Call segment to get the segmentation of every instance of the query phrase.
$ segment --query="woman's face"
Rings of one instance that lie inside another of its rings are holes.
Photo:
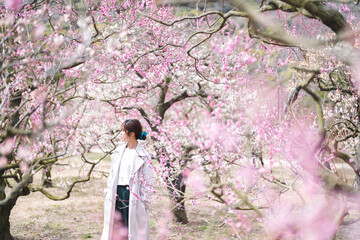
[[[129,137],[129,134],[128,136],[124,128],[122,126],[122,130],[120,134],[121,134],[121,140],[124,142],[129,142],[131,138],[131,132]]]

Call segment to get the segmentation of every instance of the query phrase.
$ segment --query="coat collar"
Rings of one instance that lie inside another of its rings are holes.
[[[146,155],[145,151],[142,145],[138,142],[137,145],[136,150],[137,154],[134,159],[132,167],[131,174],[134,174],[144,163],[143,157],[147,156]],[[121,157],[122,157],[126,147],[126,144],[123,144],[115,149],[114,153],[116,153],[120,154],[120,156],[115,166],[116,166],[116,169],[119,169]]]
[[[136,151],[139,156],[142,157],[146,156],[146,154],[145,154],[143,146],[138,142],[137,144]],[[115,149],[114,152],[117,152],[123,154],[121,153],[125,150],[126,146],[126,144],[127,143],[123,144]]]
[[[139,141],[137,144],[136,151],[140,157],[142,157],[146,156],[145,151],[144,153],[144,148],[143,147],[141,143],[140,145]]]
[[[144,153],[144,149],[140,143],[138,142],[137,144],[136,151],[139,157],[135,157],[134,162],[134,164],[132,170],[132,174],[136,174],[134,173],[137,172],[140,167],[144,164],[144,160],[143,157],[146,156],[145,151]]]

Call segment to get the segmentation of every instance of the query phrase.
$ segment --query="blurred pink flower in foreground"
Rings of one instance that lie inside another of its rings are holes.
[[[5,0],[4,3],[6,8],[11,9],[9,10],[19,11],[21,8],[23,4],[23,1],[21,0]]]
[[[29,160],[30,160],[31,152],[31,151],[30,147],[26,146],[19,146],[19,148],[17,150],[17,156],[22,159]]]
[[[0,145],[0,153],[3,155],[7,155],[11,153],[12,152],[15,145],[15,139],[13,138],[8,138],[3,142],[4,143]]]
[[[352,77],[352,78],[354,82],[353,82],[358,94],[360,93],[360,63],[357,63],[357,65],[356,63],[354,67],[353,65],[354,73],[354,77]]]
[[[114,217],[114,222],[113,229],[112,240],[123,240],[127,239],[128,235],[128,231],[127,228],[121,220],[122,220],[122,217],[120,213],[116,211],[115,210]]]
[[[31,95],[36,103],[42,103],[46,100],[47,96],[47,87],[45,86],[41,86],[39,87],[31,93]]]
[[[19,167],[21,172],[24,173],[27,171],[28,171],[29,167],[29,164],[28,163],[24,161],[20,161],[19,163]]]
[[[294,127],[292,132],[289,133],[288,137],[289,148],[292,159],[300,165],[304,169],[313,176],[317,176],[319,165],[316,160],[315,156],[319,146],[321,140],[319,135],[317,129],[312,129],[305,125],[297,127]]]
[[[237,176],[242,178],[243,184],[248,187],[252,187],[258,180],[260,176],[259,177],[259,173],[258,169],[257,169],[252,166],[246,166],[246,167],[239,169]]]
[[[281,204],[270,214],[267,217],[266,223],[268,228],[269,234],[276,239],[295,239],[318,240],[323,240],[332,239],[338,228],[339,223],[337,221],[337,217],[341,214],[343,210],[340,203],[336,197],[329,198],[328,196],[325,196],[318,193],[313,195],[311,199],[307,202],[302,204],[296,204],[294,200],[289,199],[283,200]]]
[[[2,156],[0,158],[0,169],[4,168],[4,166],[5,168],[8,162],[6,157]]]
[[[206,192],[206,188],[204,184],[204,180],[202,174],[202,172],[197,171],[193,171],[188,177],[186,181],[186,185],[191,188],[193,189],[195,195],[196,195],[199,197],[204,196],[202,195]]]
[[[169,239],[168,235],[169,235],[170,232],[167,226],[168,223],[171,222],[172,216],[171,210],[164,208],[161,217],[158,222],[158,230],[157,230],[159,234],[160,239]]]

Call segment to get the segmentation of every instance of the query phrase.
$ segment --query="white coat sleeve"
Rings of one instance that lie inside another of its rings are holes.
[[[115,160],[115,158],[114,160],[115,156],[113,153],[111,156],[111,162],[110,173],[107,180],[107,185],[105,189],[104,190],[104,196],[106,196],[106,193],[109,191],[110,185],[114,175],[113,164]]]

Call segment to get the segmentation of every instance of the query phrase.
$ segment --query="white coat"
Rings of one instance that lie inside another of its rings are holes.
[[[150,231],[149,216],[149,209],[154,180],[150,155],[143,147],[140,143],[137,143],[136,154],[132,162],[130,179],[129,184],[130,193],[129,206],[129,221],[128,238],[132,240],[148,240]],[[124,144],[115,149],[111,156],[111,169],[107,184],[107,188],[105,189],[104,210],[104,225],[101,240],[119,240],[112,237],[113,229],[117,186],[119,174],[119,170],[121,158],[125,150],[126,144]]]

